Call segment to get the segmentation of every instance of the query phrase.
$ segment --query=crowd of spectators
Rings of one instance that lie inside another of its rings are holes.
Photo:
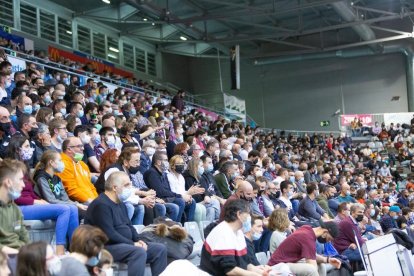
[[[11,76],[11,64],[6,59],[0,63],[0,239],[0,275],[8,275],[7,261],[12,271],[18,275],[110,275],[112,263],[128,263],[128,275],[143,275],[147,263],[151,267],[152,275],[161,275],[171,260],[169,248],[154,240],[144,240],[133,225],[151,226],[161,219],[179,226],[192,221],[210,221],[210,225],[205,229],[206,237],[201,253],[200,269],[212,275],[326,275],[331,269],[361,269],[361,258],[357,246],[393,230],[414,227],[414,177],[410,175],[405,180],[395,168],[413,157],[412,145],[413,131],[389,127],[390,137],[370,145],[355,144],[349,136],[320,135],[286,136],[281,133],[268,133],[219,116],[215,118],[198,111],[185,109],[184,92],[179,92],[170,103],[156,102],[147,94],[120,88],[111,91],[102,83],[89,78],[85,86],[80,87],[78,76],[56,72],[47,78],[35,63],[28,64],[27,69]],[[43,242],[30,243],[24,220],[55,220],[56,243],[51,246]],[[268,265],[259,265],[255,252],[272,252]],[[401,157],[400,150],[406,150],[406,159]]]

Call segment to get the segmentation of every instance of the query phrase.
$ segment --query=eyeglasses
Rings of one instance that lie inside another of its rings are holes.
[[[83,149],[84,148],[83,144],[79,145],[67,146],[70,148],[78,148]]]

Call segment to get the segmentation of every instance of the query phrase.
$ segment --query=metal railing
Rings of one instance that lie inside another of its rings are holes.
[[[63,72],[69,75],[75,75],[79,77],[92,78],[100,81],[109,83],[141,94],[148,93],[154,97],[160,97],[165,99],[172,100],[172,96],[162,94],[159,92],[130,84],[105,77],[91,72],[87,72],[83,71],[52,61],[44,59],[21,52],[6,48],[0,46],[0,49],[4,49],[7,54],[11,56],[22,60],[26,62],[33,63],[41,67],[50,69],[54,71]],[[213,106],[207,105],[205,102],[198,99],[192,95],[187,95],[184,102],[188,105],[193,106],[197,108],[201,108],[212,111],[220,115],[224,115],[224,109]]]

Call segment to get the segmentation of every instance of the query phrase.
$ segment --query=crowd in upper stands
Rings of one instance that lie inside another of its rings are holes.
[[[84,86],[79,86],[79,76],[41,68],[34,63],[28,63],[26,70],[11,75],[11,65],[3,54],[0,66],[0,268],[0,275],[8,275],[10,269],[19,275],[112,275],[112,263],[128,263],[128,275],[143,275],[147,264],[151,267],[152,275],[161,275],[171,261],[179,259],[175,254],[192,248],[193,244],[181,227],[187,222],[211,221],[204,231],[206,238],[201,253],[200,269],[212,275],[327,275],[332,270],[358,270],[363,268],[358,247],[370,240],[396,229],[410,229],[414,227],[414,176],[401,177],[401,168],[411,171],[413,162],[414,122],[408,128],[384,126],[376,139],[366,145],[354,143],[348,135],[341,136],[312,134],[299,137],[263,131],[220,116],[214,118],[199,111],[186,109],[184,100],[185,92],[181,91],[169,102],[157,100],[148,94],[119,87],[112,92],[103,83],[90,78]],[[55,220],[56,241],[52,246],[44,242],[30,243],[24,220]],[[272,252],[268,265],[260,265],[255,252]],[[136,232],[134,225],[147,225],[151,235]],[[159,239],[172,236],[173,246],[165,246]],[[168,228],[157,227],[164,223]]]

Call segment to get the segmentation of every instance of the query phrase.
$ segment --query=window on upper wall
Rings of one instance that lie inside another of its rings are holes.
[[[155,76],[156,76],[156,67],[155,54],[149,53],[147,53],[147,58],[148,70],[148,74]]]
[[[93,54],[94,56],[99,58],[106,59],[105,52],[105,35],[97,32],[93,32]]]
[[[12,27],[14,26],[13,13],[14,15],[13,8],[13,0],[0,0],[0,24],[6,26]]]
[[[38,35],[37,28],[37,21],[36,8],[32,6],[25,4],[21,3],[20,6],[20,18],[21,30],[32,35]]]
[[[107,40],[108,47],[107,52],[107,58],[112,62],[119,63],[119,47],[118,40],[110,37],[108,37]]]
[[[135,60],[136,70],[142,72],[146,73],[145,56],[145,51],[137,48],[135,48]]]
[[[91,54],[91,46],[90,29],[87,28],[80,25],[78,25],[78,47],[79,51],[89,54]]]
[[[40,34],[41,38],[49,40],[55,42],[56,38],[55,25],[55,15],[51,13],[41,10],[40,11]]]
[[[68,20],[58,17],[58,26],[59,44],[70,47],[73,47],[73,41],[72,26],[72,22]]]
[[[128,67],[132,69],[134,69],[134,61],[133,46],[129,45],[125,43],[123,45],[124,66]]]

